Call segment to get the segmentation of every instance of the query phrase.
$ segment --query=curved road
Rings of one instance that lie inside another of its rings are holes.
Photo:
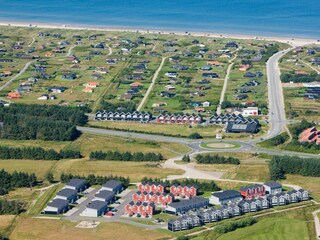
[[[292,50],[292,48],[277,53],[270,57],[266,64],[268,83],[268,89],[269,111],[269,115],[270,129],[267,135],[264,136],[265,139],[273,138],[274,137],[281,133],[286,125],[286,119],[282,87],[280,78],[280,74],[279,61],[285,54]]]

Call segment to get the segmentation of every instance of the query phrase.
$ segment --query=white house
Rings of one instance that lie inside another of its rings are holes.
[[[96,217],[104,215],[107,211],[108,207],[106,202],[102,201],[99,201],[95,200],[88,204],[86,208],[80,215],[83,216],[92,217]]]
[[[210,106],[210,102],[206,101],[202,103],[202,106],[205,107],[209,107]]]
[[[216,205],[220,205],[233,203],[237,203],[243,199],[240,193],[240,192],[233,190],[226,190],[224,191],[214,192],[211,196],[209,200],[210,200],[210,204]]]
[[[73,189],[77,191],[78,192],[85,190],[87,188],[86,183],[86,181],[82,179],[78,179],[74,178],[75,179],[72,179],[66,184],[64,188],[71,189]]]
[[[244,109],[242,113],[242,114],[244,117],[249,116],[257,116],[259,115],[258,111],[258,107],[249,107],[245,109]]]
[[[283,192],[282,191],[282,185],[280,183],[276,182],[265,182],[263,185],[265,188],[267,194],[271,194],[275,195],[275,194]]]
[[[115,180],[110,180],[108,181],[104,184],[102,186],[102,190],[111,191],[115,193],[119,193],[123,191],[124,189],[122,182]]]
[[[66,200],[70,203],[71,203],[75,202],[78,198],[77,191],[73,189],[63,188],[65,189],[60,190],[57,194],[55,198],[55,199],[59,199]]]
[[[59,199],[53,199],[52,201],[48,203],[46,208],[44,209],[43,213],[46,214],[56,214],[56,215],[65,213],[66,212],[69,210],[69,202],[67,200]]]
[[[92,200],[95,201],[102,201],[107,203],[108,204],[112,204],[115,200],[115,193],[112,191],[102,190],[100,191],[96,194],[94,199]]]

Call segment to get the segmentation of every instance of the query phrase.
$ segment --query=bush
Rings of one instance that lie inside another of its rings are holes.
[[[22,212],[24,205],[24,203],[17,201],[12,201],[4,199],[0,199],[0,215],[11,214],[17,215],[18,214]]]
[[[52,149],[46,150],[40,147],[31,147],[15,148],[4,146],[0,146],[0,159],[20,159],[41,160],[54,160],[80,158],[81,156],[80,152],[79,151],[67,150],[66,151],[62,150],[58,153],[58,152]]]
[[[190,162],[190,156],[188,155],[184,155],[182,159],[183,162]]]
[[[198,133],[193,133],[189,135],[188,138],[191,139],[202,139],[202,136]]]
[[[34,173],[30,174],[22,172],[17,172],[9,173],[2,169],[1,171],[0,169],[0,195],[4,195],[8,193],[10,191],[16,188],[28,187],[32,187],[38,185],[37,177],[36,177]]]
[[[213,155],[205,154],[207,155],[198,154],[200,155],[196,155],[196,157],[197,163],[202,164],[236,164],[236,165],[240,164],[240,160],[236,158],[230,157],[227,158],[223,156],[217,155]]]
[[[123,161],[133,161],[137,162],[148,161],[159,161],[163,160],[163,156],[160,153],[158,154],[150,152],[146,153],[138,152],[134,153],[128,152],[109,151],[107,152],[99,151],[95,151],[90,153],[90,160],[104,160]]]
[[[224,223],[226,224],[219,225],[215,227],[215,231],[220,234],[224,234],[235,230],[238,228],[242,228],[253,225],[253,224],[257,223],[257,220],[254,218],[246,218],[244,219],[232,222]]]

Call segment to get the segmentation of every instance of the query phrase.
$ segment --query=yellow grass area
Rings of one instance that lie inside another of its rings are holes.
[[[46,173],[56,161],[34,160],[0,160],[0,169],[3,169],[9,172],[18,171],[20,171],[30,173],[35,173],[37,177],[42,178],[43,178]]]
[[[0,232],[2,231],[9,226],[10,226],[12,220],[14,219],[15,215],[0,215]]]
[[[4,196],[6,199],[22,201],[27,203],[31,203],[31,201],[33,201],[39,193],[39,191],[35,188],[29,189],[31,188],[19,188],[9,192],[8,194]]]
[[[132,182],[139,181],[145,176],[147,177],[160,178],[164,178],[169,175],[178,175],[183,174],[182,170],[157,167],[149,167],[145,164],[158,164],[153,162],[134,162],[112,161],[93,161],[82,159],[77,159],[75,160],[62,160],[58,162],[53,171],[55,178],[59,179],[59,177],[62,172],[83,175],[93,174],[98,175],[118,175],[122,176],[129,177]]]
[[[166,158],[168,158],[189,152],[191,150],[187,147],[176,143],[164,143],[160,142],[127,138],[111,136],[103,136],[91,134],[82,134],[77,140],[68,145],[68,149],[80,150],[81,154],[82,154],[86,157],[88,157],[91,151],[118,151],[122,152],[126,151],[135,152],[141,151],[142,152],[149,152],[160,153]]]
[[[58,151],[62,149],[71,142],[53,141],[33,140],[14,140],[0,139],[0,146],[17,147],[41,147],[47,149],[53,149]]]
[[[318,177],[305,177],[303,176],[286,174],[286,180],[282,181],[282,183],[287,183],[294,184],[298,185],[307,190],[311,192],[311,196],[317,201],[320,201],[320,178]]]
[[[77,223],[66,221],[58,220],[36,219],[25,217],[21,217],[18,221],[16,226],[10,236],[10,240],[44,240],[42,239],[51,240],[68,240],[72,239],[91,240],[125,239],[138,240],[154,240],[169,237],[168,234],[161,232],[149,230],[121,223],[101,223],[97,228],[91,229],[86,229],[76,228]]]
[[[224,172],[223,178],[230,179],[242,180],[251,181],[265,181],[269,180],[269,173],[268,166],[265,164],[256,165],[250,164],[230,165],[232,164],[203,164],[205,165],[200,164],[202,165],[197,165],[196,168],[206,171],[217,171]]]
[[[129,122],[95,122],[93,121],[89,123],[92,126],[96,126],[112,128],[125,129],[141,131],[157,133],[161,133],[175,135],[188,136],[192,133],[198,132],[196,133],[198,133],[204,137],[215,137],[217,133],[220,133],[223,128],[222,126],[209,126],[207,127],[195,126],[191,128],[190,129],[188,125],[179,125],[157,124],[147,124],[141,125],[141,123]]]

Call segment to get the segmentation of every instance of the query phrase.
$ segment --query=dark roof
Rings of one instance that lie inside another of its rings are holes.
[[[243,132],[252,133],[256,133],[258,130],[258,124],[255,122],[243,124],[239,124],[231,123],[229,122],[226,129],[226,132],[233,132],[238,133]]]
[[[208,203],[209,200],[207,198],[199,197],[195,197],[187,200],[182,200],[178,202],[174,202],[169,204],[170,207],[176,208],[187,207],[191,205],[196,204],[202,203],[203,204]]]
[[[105,207],[107,207],[107,203],[102,201],[93,201],[87,205],[87,208],[96,209],[94,210],[99,210]]]
[[[105,190],[103,190],[101,191],[95,195],[97,197],[107,199],[113,198],[115,196],[114,192]]]
[[[122,182],[115,180],[111,180],[107,181],[104,185],[103,183],[103,187],[115,189],[115,188],[122,187]]]
[[[81,179],[73,178],[75,179],[71,179],[66,185],[76,187],[80,187],[85,184],[86,184],[86,181],[82,179]]]
[[[282,185],[280,183],[276,182],[266,182],[263,184],[272,188],[282,188]]]
[[[220,199],[221,200],[232,198],[238,197],[242,197],[241,196],[240,192],[233,190],[224,190],[226,191],[214,192],[212,195]]]
[[[76,190],[64,188],[65,189],[60,190],[57,194],[57,196],[71,197],[72,196],[78,193],[77,192]]]
[[[252,184],[254,185],[250,185],[243,187],[240,188],[240,191],[246,191],[246,190],[258,187],[259,187],[263,186],[259,184]]]
[[[54,207],[58,208],[59,209],[67,207],[69,202],[67,200],[59,199],[53,199],[52,201],[47,204],[47,206]]]

